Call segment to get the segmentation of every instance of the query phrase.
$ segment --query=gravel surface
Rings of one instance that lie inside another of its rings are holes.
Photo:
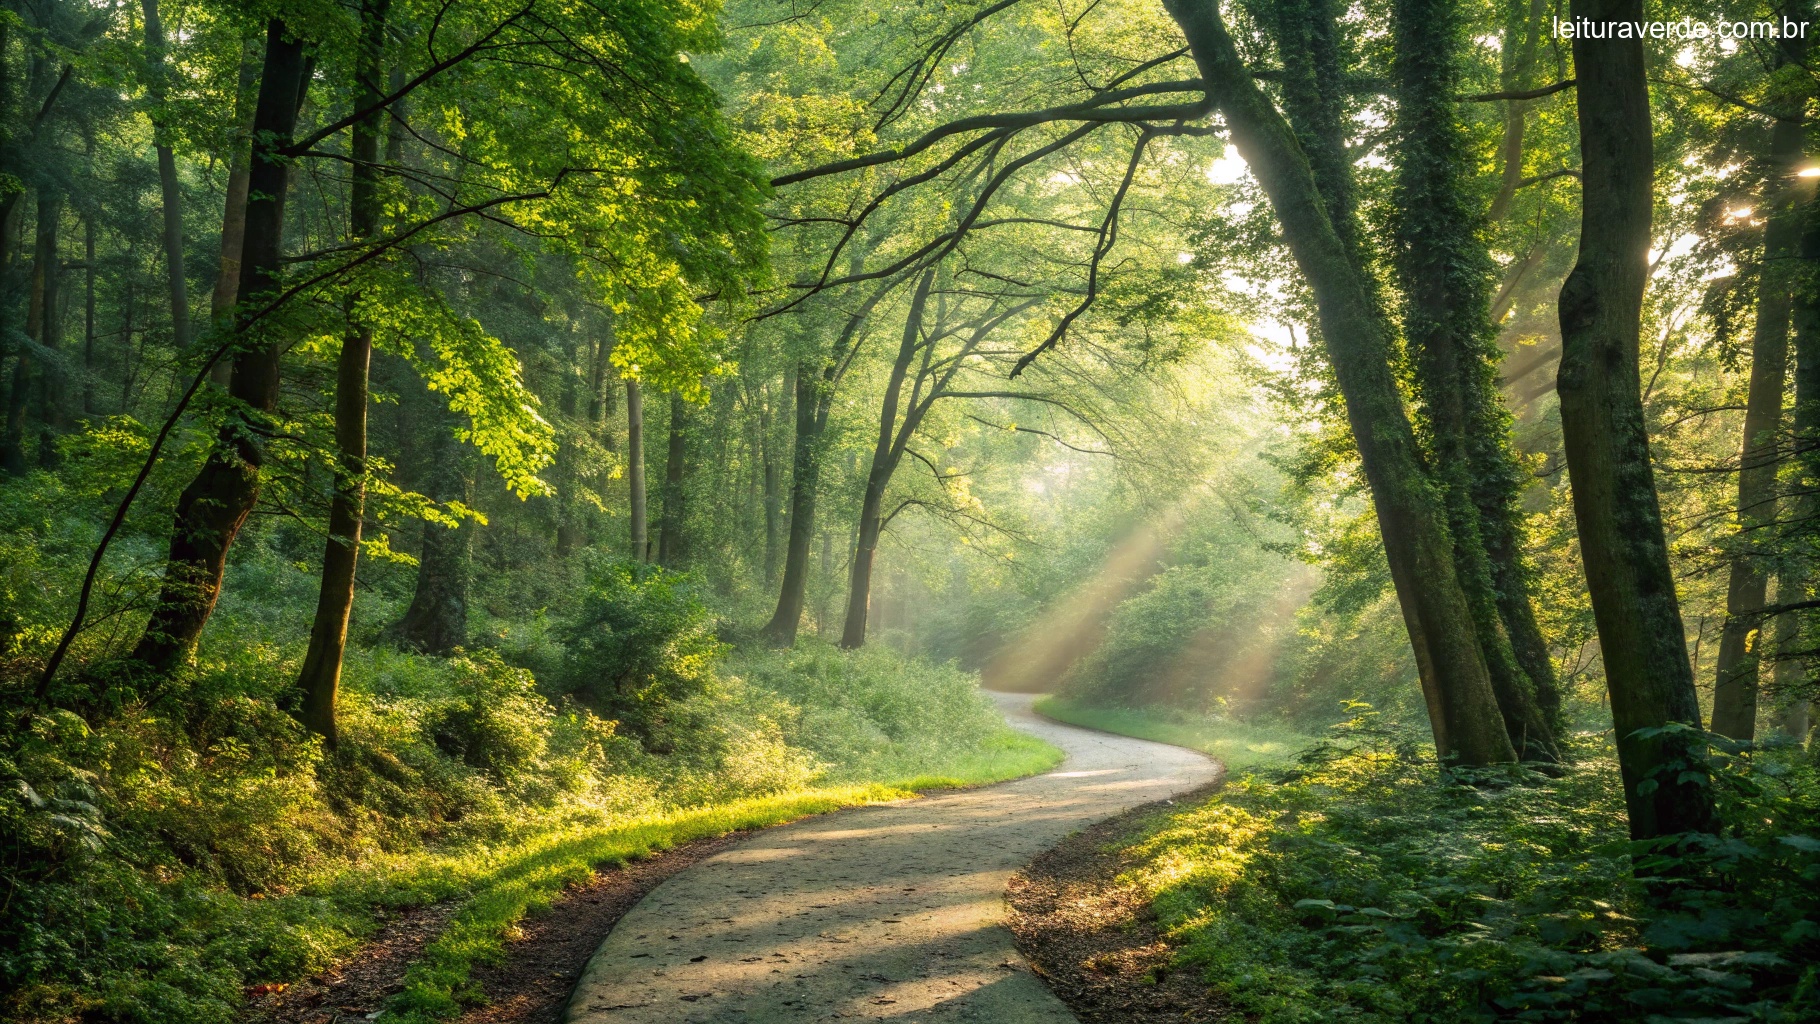
[[[832,814],[765,831],[668,879],[622,919],[591,959],[569,1002],[566,1020],[579,1024],[676,1024],[847,1020],[968,1021],[1002,1024],[1075,1021],[1074,1016],[1029,969],[1006,926],[1005,890],[1016,870],[1082,828],[1131,808],[1209,784],[1218,777],[1219,765],[1189,750],[1052,723],[1029,712],[1034,695],[994,695],[1014,725],[1064,748],[1069,758],[1054,772],[1005,784]]]

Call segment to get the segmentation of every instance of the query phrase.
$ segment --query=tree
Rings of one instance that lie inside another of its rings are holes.
[[[336,698],[354,594],[366,488],[368,387],[374,333],[370,324],[360,322],[359,295],[348,298],[350,321],[338,356],[335,395],[335,473],[319,596],[308,649],[297,682],[304,695],[302,720],[332,748],[336,743]],[[361,10],[361,58],[356,66],[354,90],[356,108],[370,112],[353,126],[351,150],[353,165],[349,206],[349,239],[356,245],[378,233],[380,217],[379,164],[383,109],[380,82],[385,46],[389,0],[366,0]]]
[[[163,242],[170,301],[174,346],[180,351],[189,348],[190,332],[187,278],[185,268],[181,190],[171,141],[163,124],[164,114],[160,111],[153,114],[156,152],[162,196]],[[148,90],[154,105],[162,105],[166,100],[165,36],[157,0],[141,0],[148,71]]]
[[[1390,564],[1423,683],[1438,750],[1470,766],[1512,760],[1516,756],[1499,713],[1465,593],[1460,585],[1441,498],[1422,467],[1418,446],[1391,369],[1392,330],[1329,215],[1308,160],[1282,116],[1258,88],[1237,53],[1216,6],[1209,0],[1167,0],[1165,7],[1184,32],[1210,100],[1224,116],[1233,141],[1268,196],[1303,275],[1315,295],[1323,337],[1371,489]]]
[[[657,563],[673,569],[682,562],[684,546],[685,502],[686,417],[687,403],[679,392],[671,395],[664,482],[662,490],[662,509],[659,525]]]
[[[240,407],[220,428],[216,444],[198,474],[180,496],[173,521],[166,573],[156,605],[131,659],[157,672],[168,672],[189,656],[218,598],[228,551],[259,497],[259,476],[265,453],[263,418],[273,413],[278,397],[281,340],[270,324],[257,324],[252,313],[244,311],[236,321],[240,333],[248,335],[234,353],[229,395]],[[285,205],[291,162],[284,152],[290,145],[307,84],[304,40],[294,37],[284,21],[274,18],[268,23],[265,54],[255,118],[240,290],[250,302],[269,301],[280,287]]]
[[[1751,350],[1750,375],[1738,472],[1738,548],[1731,557],[1726,603],[1727,618],[1717,660],[1712,719],[1713,732],[1743,741],[1755,738],[1761,655],[1768,645],[1763,609],[1775,558],[1765,558],[1763,539],[1773,528],[1777,515],[1785,391],[1787,387],[1789,325],[1805,203],[1796,173],[1803,156],[1806,128],[1803,110],[1808,98],[1804,90],[1772,122],[1760,207],[1766,211]],[[1780,42],[1781,61],[1800,66],[1807,46],[1794,38]]]
[[[643,428],[642,392],[637,379],[629,378],[625,381],[628,430],[627,448],[629,491],[629,553],[634,561],[648,561],[647,516],[647,498]]]
[[[1588,588],[1597,622],[1632,835],[1640,839],[1713,829],[1712,794],[1698,758],[1699,709],[1664,535],[1640,396],[1639,323],[1648,262],[1654,164],[1643,42],[1577,37],[1573,43],[1584,193],[1579,258],[1560,295],[1562,357],[1557,379],[1565,451]],[[1607,25],[1643,19],[1641,0],[1574,0],[1573,17]]]
[[[1444,495],[1455,561],[1510,740],[1526,761],[1557,762],[1554,732],[1560,706],[1550,657],[1535,620],[1516,505],[1523,478],[1510,449],[1508,418],[1496,391],[1496,330],[1489,314],[1491,261],[1476,230],[1481,222],[1470,193],[1471,155],[1454,110],[1461,90],[1459,63],[1465,28],[1456,5],[1428,0],[1403,0],[1395,6],[1393,25],[1397,74],[1397,118],[1402,149],[1397,168],[1398,268],[1404,300],[1403,326],[1413,355],[1431,465]]]
[[[808,582],[810,548],[816,532],[817,493],[820,481],[823,439],[831,410],[834,390],[850,366],[869,316],[897,283],[895,278],[874,289],[864,302],[845,319],[841,330],[821,364],[806,360],[795,367],[795,422],[784,564],[777,605],[763,632],[772,644],[785,648],[794,644],[805,607]]]

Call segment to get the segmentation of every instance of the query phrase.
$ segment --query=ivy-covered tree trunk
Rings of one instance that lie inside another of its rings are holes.
[[[264,450],[258,419],[275,409],[279,387],[280,343],[264,326],[250,324],[243,313],[236,325],[248,332],[234,358],[229,393],[243,408],[224,423],[203,467],[178,499],[162,588],[144,632],[130,657],[155,672],[167,672],[189,657],[216,603],[228,551],[257,501]],[[272,295],[278,288],[290,160],[280,154],[290,144],[306,83],[303,42],[290,36],[284,21],[272,18],[268,26],[265,58],[256,113],[241,290],[249,300]]]
[[[898,410],[901,392],[911,363],[919,346],[922,321],[934,275],[933,269],[923,274],[910,305],[900,346],[888,378],[880,410],[878,435],[863,494],[849,581],[849,594],[840,647],[853,650],[865,645],[870,601],[871,576],[883,523],[882,504],[899,456],[896,444]]]
[[[685,510],[684,476],[685,472],[687,403],[679,392],[671,396],[667,451],[658,544],[658,564],[674,569],[682,559]]]
[[[1472,614],[1454,564],[1444,502],[1427,475],[1392,367],[1394,330],[1372,294],[1367,277],[1329,215],[1309,161],[1288,124],[1256,84],[1227,31],[1214,0],[1165,0],[1165,7],[1184,32],[1210,98],[1224,116],[1233,141],[1272,203],[1285,237],[1315,296],[1319,323],[1376,508],[1387,555],[1421,679],[1438,750],[1455,763],[1481,765],[1515,760],[1476,636]]]
[[[1637,40],[1575,38],[1573,45],[1583,181],[1583,205],[1578,261],[1561,290],[1559,308],[1563,352],[1557,380],[1565,452],[1583,558],[1609,691],[1631,834],[1639,839],[1715,828],[1710,783],[1696,765],[1700,712],[1663,528],[1640,392],[1639,332],[1651,237],[1653,153],[1644,46]],[[1605,23],[1642,21],[1642,0],[1573,0],[1572,16]]]
[[[1416,381],[1424,415],[1429,462],[1446,501],[1454,558],[1496,698],[1512,743],[1525,761],[1558,762],[1553,716],[1541,696],[1558,712],[1552,667],[1533,614],[1516,520],[1522,475],[1509,446],[1509,417],[1497,396],[1496,329],[1489,315],[1492,262],[1478,235],[1480,221],[1471,198],[1472,155],[1455,113],[1462,80],[1458,61],[1466,29],[1463,12],[1447,0],[1398,0],[1393,9],[1398,131],[1396,194],[1398,251],[1396,263],[1405,299],[1404,330],[1414,357]],[[1526,660],[1516,652],[1518,635],[1528,648]]]
[[[638,381],[628,378],[626,382],[628,441],[627,451],[629,495],[629,545],[631,558],[641,562],[647,560],[647,497],[645,477],[642,396]]]
[[[1806,127],[1800,115],[1778,119],[1772,129],[1763,207],[1767,212],[1751,351],[1751,365],[1739,465],[1737,519],[1739,531],[1730,558],[1725,624],[1717,660],[1712,717],[1712,731],[1737,740],[1755,738],[1761,657],[1769,631],[1759,612],[1764,605],[1775,556],[1769,533],[1776,520],[1784,396],[1788,372],[1788,331],[1804,204],[1798,203],[1796,171],[1803,155]]]
[[[181,195],[173,149],[170,145],[163,112],[159,111],[153,122],[154,146],[158,164],[162,203],[163,243],[171,313],[174,347],[181,352],[190,344],[190,324],[183,236]],[[161,104],[165,101],[165,56],[166,42],[157,0],[142,0],[145,44],[150,76],[150,94],[154,103]]]
[[[336,702],[354,592],[364,509],[370,369],[373,340],[372,326],[358,321],[357,296],[348,301],[350,320],[338,358],[335,400],[336,466],[319,594],[309,644],[297,683],[303,694],[302,723],[333,749],[337,742]],[[351,142],[350,241],[357,243],[372,238],[379,229],[379,144],[382,114],[377,111],[353,125]],[[357,108],[375,107],[383,97],[379,85],[389,0],[369,0],[363,5],[361,51],[352,90]]]

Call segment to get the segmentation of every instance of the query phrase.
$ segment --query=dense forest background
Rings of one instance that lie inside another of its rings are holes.
[[[1239,0],[929,3],[642,0],[7,0],[0,14],[0,845],[0,1008],[16,1020],[230,1020],[249,992],[335,963],[392,907],[459,898],[481,908],[390,1010],[436,1020],[463,1005],[468,967],[571,872],[657,844],[929,786],[1010,778],[1053,762],[1045,746],[1007,731],[975,686],[1051,692],[1056,716],[1203,739],[1235,765],[1308,747],[1148,840],[1159,912],[1240,1007],[1266,1019],[1797,1020],[1817,1006],[1820,787],[1807,746],[1820,662],[1820,273],[1818,81],[1798,4],[1652,4],[1649,17],[1776,29],[1639,43],[1559,38],[1556,18],[1641,19],[1625,0]]]

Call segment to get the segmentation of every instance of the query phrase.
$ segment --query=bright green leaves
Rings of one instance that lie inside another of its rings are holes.
[[[461,315],[411,278],[401,275],[372,278],[355,301],[354,317],[374,330],[376,347],[406,356],[431,389],[446,398],[450,409],[468,420],[458,436],[491,458],[507,486],[522,498],[550,493],[550,486],[536,475],[551,462],[555,451],[554,433],[539,411],[537,398],[524,385],[517,356],[473,318]]]

